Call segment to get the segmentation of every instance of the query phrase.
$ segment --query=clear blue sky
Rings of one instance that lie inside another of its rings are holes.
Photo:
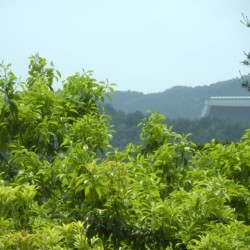
[[[87,0],[0,0],[0,21],[1,25],[0,56],[7,63],[11,63],[14,72],[24,80],[26,76],[29,55],[37,53],[52,61],[61,72],[64,78],[80,70],[94,70],[94,75],[98,81],[108,78],[110,82],[118,83],[117,90],[134,90],[146,93],[159,92],[176,85],[191,86],[205,85],[220,81],[239,77],[239,70],[244,74],[250,72],[250,70],[240,64],[244,57],[243,51],[250,52],[250,30],[240,23],[242,13],[250,17],[250,0]]]

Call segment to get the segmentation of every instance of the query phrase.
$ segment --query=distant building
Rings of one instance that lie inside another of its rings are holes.
[[[201,117],[212,117],[231,120],[242,121],[250,121],[250,98],[248,95],[247,97],[243,96],[241,97],[211,97],[209,100],[205,101],[205,103]]]

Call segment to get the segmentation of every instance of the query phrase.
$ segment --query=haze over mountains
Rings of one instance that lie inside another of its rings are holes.
[[[150,110],[163,113],[166,117],[171,119],[180,118],[196,119],[200,117],[204,106],[204,102],[212,96],[250,96],[250,92],[241,86],[241,79],[237,78],[235,79],[219,82],[206,86],[191,87],[181,86],[176,86],[159,93],[144,94],[136,91],[117,91],[113,94],[111,94],[112,101],[107,100],[106,102],[112,105],[115,109],[123,111],[127,113],[138,111],[145,113]],[[245,76],[244,79],[250,80],[250,76]]]

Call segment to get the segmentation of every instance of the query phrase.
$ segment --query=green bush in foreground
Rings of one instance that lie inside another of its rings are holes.
[[[29,69],[29,76],[25,82],[18,82],[9,65],[1,65],[0,78],[0,211],[0,249],[226,249],[249,249],[250,245],[250,132],[249,130],[238,144],[221,145],[212,140],[201,150],[186,137],[173,132],[171,127],[165,126],[165,117],[158,113],[152,113],[141,121],[140,145],[128,144],[123,151],[111,147],[112,129],[109,123],[110,118],[102,111],[101,102],[108,91],[112,91],[112,86],[94,79],[91,72],[73,75],[64,80],[62,90],[53,91],[53,82],[60,78],[60,72],[54,69],[53,65],[48,66],[45,59],[36,55],[31,57]]]

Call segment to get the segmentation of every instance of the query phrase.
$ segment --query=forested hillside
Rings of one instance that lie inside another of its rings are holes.
[[[250,126],[249,122],[234,121],[226,120],[215,118],[205,117],[207,118],[193,119],[184,118],[170,119],[166,119],[166,124],[173,127],[173,131],[183,135],[186,134],[190,134],[189,139],[198,144],[202,145],[209,142],[213,139],[215,139],[219,142],[223,143],[236,142],[240,141],[241,137],[245,134],[245,132]],[[140,135],[141,127],[137,125],[145,118],[150,114],[143,114],[142,112],[138,111],[130,113],[126,113],[123,111],[118,111],[109,105],[105,105],[105,110],[112,118],[110,122],[114,128],[113,138],[110,143],[115,147],[120,149],[124,149],[128,143],[132,142],[137,145],[140,143]]]
[[[200,117],[202,110],[204,106],[204,102],[212,96],[248,96],[249,92],[241,86],[242,79],[234,79],[225,81],[212,84],[208,86],[191,87],[179,86],[173,87],[164,91],[160,93],[145,94],[133,91],[117,91],[111,95],[113,101],[106,100],[106,102],[112,105],[115,109],[124,111],[128,113],[136,111],[140,111],[144,113],[149,109],[153,111],[162,113],[168,118],[172,119],[179,118],[183,118],[196,119]],[[245,79],[250,79],[250,76],[246,76]]]

